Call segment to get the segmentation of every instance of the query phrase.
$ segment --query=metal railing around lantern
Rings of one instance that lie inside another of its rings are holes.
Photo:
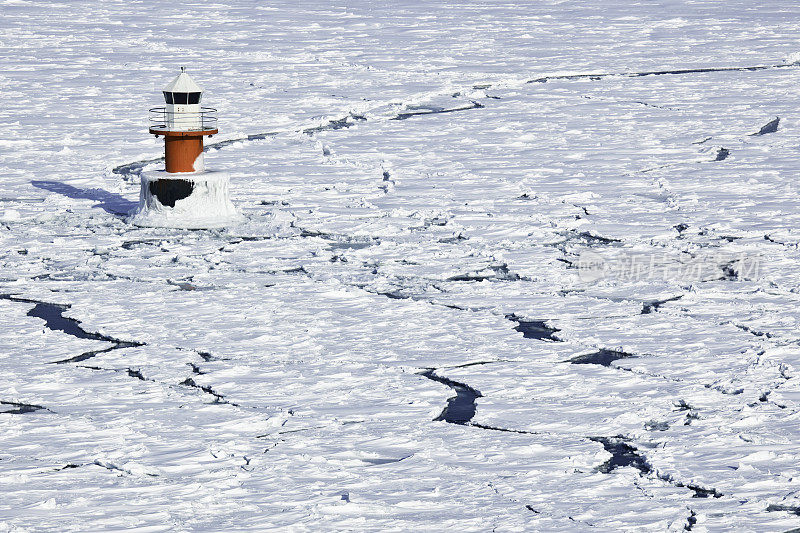
[[[200,111],[176,112],[168,112],[165,107],[156,107],[149,110],[149,124],[151,130],[176,131],[204,131],[217,129],[217,109],[208,107],[201,107]]]

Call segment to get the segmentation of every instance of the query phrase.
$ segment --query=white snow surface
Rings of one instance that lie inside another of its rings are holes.
[[[799,6],[789,0],[710,2],[411,2],[231,1],[188,3],[0,0],[0,313],[0,531],[787,531],[800,527],[800,233]],[[219,109],[221,133],[208,142],[208,165],[231,174],[231,198],[244,215],[240,223],[213,231],[131,226],[126,215],[138,202],[140,173],[162,169],[163,142],[147,134],[147,109],[161,103],[160,87],[184,64],[205,89],[204,102]],[[630,275],[629,269],[586,278],[578,266],[587,253],[606,266],[639,256],[656,276]],[[475,412],[456,425],[443,419],[454,388],[474,397]]]

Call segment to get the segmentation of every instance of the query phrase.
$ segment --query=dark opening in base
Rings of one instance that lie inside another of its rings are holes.
[[[162,205],[170,207],[175,207],[176,201],[186,198],[191,195],[193,188],[193,183],[189,181],[180,179],[160,179],[149,183],[149,190],[158,200]]]

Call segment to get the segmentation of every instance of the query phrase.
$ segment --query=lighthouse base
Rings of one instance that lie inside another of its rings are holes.
[[[160,171],[142,173],[139,205],[133,213],[130,221],[135,225],[149,227],[169,227],[191,229],[219,228],[237,222],[241,217],[229,198],[229,176],[226,172],[211,171],[188,173],[169,173]]]

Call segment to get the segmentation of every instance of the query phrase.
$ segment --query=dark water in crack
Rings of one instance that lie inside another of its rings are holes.
[[[330,120],[327,124],[310,128],[304,129],[302,133],[309,135],[325,131],[332,131],[349,128],[355,125],[357,121],[367,121],[366,117],[360,115],[356,115],[352,113],[346,117],[340,119]]]
[[[376,294],[387,297],[387,298],[400,300],[403,299],[408,299],[411,297],[402,294],[398,291],[393,291],[395,292],[380,292],[376,293]]]
[[[729,150],[725,148],[720,148],[717,152],[716,156],[714,161],[722,161],[726,159],[730,154]]]
[[[628,467],[632,467],[644,474],[649,474],[653,471],[651,466],[644,457],[639,454],[636,448],[630,445],[621,437],[591,437],[590,440],[601,443],[606,451],[613,457],[601,465],[596,469],[603,473],[610,473],[619,468]]]
[[[116,345],[106,349],[87,352],[69,359],[58,362],[75,362],[85,360],[98,354],[107,352],[116,349],[142,346],[142,343],[125,341],[121,341],[101,334],[88,332],[80,327],[80,321],[62,315],[70,306],[64,305],[38,302],[26,315],[29,316],[39,318],[45,321],[45,327],[54,331],[59,331],[78,338],[102,341],[114,343]]]
[[[611,473],[618,468],[630,467],[634,468],[644,475],[654,475],[659,479],[674,486],[688,489],[694,492],[692,498],[719,498],[723,495],[714,488],[707,488],[696,485],[675,480],[667,474],[656,472],[644,456],[642,456],[636,448],[628,443],[624,437],[620,436],[613,437],[590,437],[589,440],[601,443],[606,451],[613,456],[597,468],[598,471],[607,474]]]
[[[476,412],[475,400],[482,396],[480,392],[465,384],[453,381],[443,377],[436,375],[434,369],[430,369],[420,374],[428,379],[447,385],[456,392],[456,396],[449,399],[447,405],[439,416],[434,420],[438,421],[442,420],[449,423],[463,425],[470,423]]]
[[[721,72],[745,72],[796,67],[797,63],[783,63],[785,64],[764,65],[735,67],[718,67],[696,68],[654,71],[610,73],[594,73],[563,75],[557,75],[538,78],[527,81],[527,83],[545,83],[552,80],[572,80],[589,79],[593,81],[597,81],[609,77],[637,77],[667,75],[676,75]]]
[[[138,379],[142,381],[148,381],[140,371],[136,369],[127,368],[126,371],[128,376],[131,377]]]
[[[406,112],[400,113],[391,119],[389,120],[405,120],[415,116],[449,113],[484,108],[485,106],[477,102],[472,102],[472,105],[468,106],[450,109],[432,108],[427,108],[427,110]]]
[[[662,300],[654,300],[649,302],[643,303],[641,314],[651,314],[659,310],[661,306],[667,303],[679,300],[684,296],[680,295]]]
[[[89,333],[80,326],[81,321],[63,316],[63,313],[69,309],[69,305],[56,304],[14,297],[7,294],[0,294],[0,299],[3,299],[23,303],[35,304],[33,308],[28,311],[27,316],[38,318],[45,322],[45,327],[53,331],[58,331],[77,338],[101,341],[113,343],[115,345],[105,349],[89,351],[73,357],[53,362],[59,364],[77,362],[89,359],[99,354],[122,348],[143,346],[143,343],[123,341],[97,333]]]
[[[750,136],[759,136],[771,133],[777,132],[780,121],[780,117],[777,117],[771,121],[762,127],[761,127],[759,131]]]
[[[235,407],[239,407],[239,404],[231,402],[225,399],[225,396],[216,392],[209,386],[197,384],[192,378],[187,378],[179,385],[195,388],[201,391],[214,397],[214,403],[228,404]],[[139,377],[137,376],[131,376],[134,377]],[[127,370],[130,372],[130,369]]]
[[[595,245],[597,244],[608,245],[616,243],[620,243],[623,242],[619,239],[597,235],[592,234],[586,231],[577,234],[576,237],[584,241],[588,245]]]
[[[708,497],[719,498],[723,495],[716,490],[712,488],[710,489],[691,484],[685,484],[674,482],[673,483],[675,486],[687,488],[695,493],[691,498],[710,498]],[[672,482],[670,478],[659,477],[665,481]]]
[[[45,321],[45,327],[54,331],[59,331],[78,338],[96,340],[106,340],[103,336],[96,334],[87,332],[79,326],[80,322],[74,319],[64,317],[63,314],[70,306],[48,303],[36,303],[34,307],[27,313],[27,316],[39,318]]]
[[[478,272],[457,275],[447,278],[447,281],[456,282],[476,282],[488,280],[493,281],[518,281],[522,279],[518,274],[511,272],[506,263],[498,265],[492,265]]]
[[[522,333],[524,338],[540,340],[544,341],[561,342],[561,339],[555,336],[556,332],[561,330],[547,326],[545,321],[537,320],[525,320],[514,314],[510,314],[505,317],[511,321],[516,322],[517,326],[512,329]]]
[[[5,401],[0,401],[0,408],[5,410],[0,410],[0,414],[25,414],[43,410],[50,411],[47,408],[39,405],[21,403]],[[3,409],[6,407],[11,407],[11,409]]]
[[[780,511],[791,513],[800,516],[800,507],[791,506],[779,504],[769,504],[766,510],[769,512],[773,512]]]
[[[690,510],[690,515],[687,519],[687,523],[684,527],[685,532],[686,531],[692,531],[694,526],[697,522],[696,514],[694,510]]]
[[[347,241],[338,241],[336,242],[332,242],[328,244],[328,247],[333,250],[357,250],[367,248],[379,244],[379,241],[362,242],[354,241],[349,242]]]
[[[592,353],[578,356],[567,361],[573,364],[594,364],[609,367],[613,361],[626,358],[631,358],[635,357],[634,355],[619,351],[604,349],[600,349],[599,351]]]
[[[104,349],[85,352],[76,356],[52,362],[54,364],[62,364],[80,362],[90,359],[100,354],[123,348],[139,346],[139,344],[135,343],[120,342],[111,347]]]

